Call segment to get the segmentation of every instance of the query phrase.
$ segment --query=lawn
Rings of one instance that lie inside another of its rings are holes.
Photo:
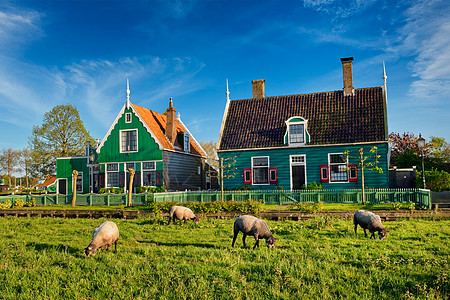
[[[334,299],[338,298],[381,299],[447,299],[450,293],[449,260],[450,220],[437,219],[431,220],[412,219],[385,223],[385,227],[392,231],[384,241],[367,239],[360,228],[355,238],[352,222],[328,217],[319,217],[306,221],[267,221],[277,241],[277,248],[267,249],[262,242],[259,249],[252,251],[253,237],[247,237],[247,248],[243,248],[240,234],[235,248],[231,248],[233,220],[203,220],[198,224],[166,225],[167,220],[159,217],[129,220],[115,219],[120,231],[118,254],[99,252],[94,257],[86,258],[83,250],[91,242],[92,230],[105,219],[18,218],[0,218],[0,273],[1,299],[201,299]]]

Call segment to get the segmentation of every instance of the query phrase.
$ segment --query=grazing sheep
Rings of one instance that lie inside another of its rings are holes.
[[[366,228],[372,234],[370,238],[375,238],[375,232],[378,231],[379,238],[382,240],[387,236],[387,230],[382,226],[381,220],[379,216],[371,212],[363,210],[358,210],[354,215],[353,221],[355,228],[355,235],[356,235],[358,223],[364,230],[365,237],[367,237]]]
[[[93,230],[93,239],[89,246],[85,248],[85,254],[89,257],[90,255],[94,256],[96,252],[99,248],[105,247],[108,252],[113,242],[115,245],[115,249],[114,253],[117,253],[117,244],[119,236],[119,231],[117,226],[114,222],[106,221]]]
[[[259,239],[262,238],[266,239],[266,247],[270,248],[274,247],[275,243],[275,239],[270,231],[268,226],[266,222],[253,216],[248,215],[244,215],[237,218],[234,223],[234,235],[232,245],[233,248],[236,239],[239,232],[243,232],[243,244],[246,248],[245,240],[247,235],[251,235],[255,237],[256,242],[253,248],[253,251],[257,247],[259,247]]]
[[[188,220],[192,220],[196,223],[199,223],[199,218],[195,216],[191,209],[181,206],[172,206],[169,211],[169,221],[167,225],[170,225],[171,220],[173,220],[173,223],[176,224],[175,222],[175,218],[179,220],[183,220],[186,224]]]

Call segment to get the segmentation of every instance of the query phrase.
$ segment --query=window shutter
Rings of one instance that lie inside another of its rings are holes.
[[[328,165],[321,165],[320,168],[320,174],[321,182],[329,182],[329,169]]]
[[[99,177],[99,188],[105,187],[104,183],[105,173],[100,173],[98,179]]]
[[[356,164],[349,164],[349,182],[357,182],[358,180],[358,165]]]
[[[277,184],[278,180],[277,175],[277,167],[270,167],[269,170],[269,183],[272,184]]]
[[[163,171],[160,170],[156,171],[156,186],[162,186],[162,172]]]
[[[252,169],[250,168],[244,168],[243,170],[243,174],[244,184],[252,184],[252,175],[251,177]]]
[[[123,172],[119,172],[119,188],[122,187],[124,187],[124,181],[125,173]]]
[[[135,174],[133,182],[133,186],[136,187],[141,186],[141,183],[140,172],[135,172]]]

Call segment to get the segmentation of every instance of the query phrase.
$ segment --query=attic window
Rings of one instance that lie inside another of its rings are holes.
[[[125,122],[127,123],[131,123],[131,113],[126,113],[125,116]]]
[[[184,151],[188,153],[190,152],[190,136],[188,132],[184,132]]]
[[[299,146],[304,145],[309,142],[309,134],[307,130],[307,120],[298,116],[289,118],[286,122],[286,131],[284,139],[284,142],[290,146]]]

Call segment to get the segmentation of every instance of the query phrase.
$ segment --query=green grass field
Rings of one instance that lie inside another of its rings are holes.
[[[252,251],[253,237],[247,237],[247,248],[243,249],[240,233],[235,248],[231,248],[233,220],[203,220],[198,224],[166,225],[167,220],[162,218],[123,220],[113,220],[119,226],[120,238],[117,254],[102,252],[88,259],[84,254],[84,248],[90,243],[93,229],[105,220],[97,219],[21,218],[6,217],[0,219],[0,299],[250,299],[447,299],[450,292],[449,246],[450,220],[406,220],[384,223],[385,227],[392,231],[384,241],[367,239],[360,228],[355,238],[352,222],[323,217],[305,221],[267,221],[277,241],[277,248],[267,249],[262,241],[259,249]]]

